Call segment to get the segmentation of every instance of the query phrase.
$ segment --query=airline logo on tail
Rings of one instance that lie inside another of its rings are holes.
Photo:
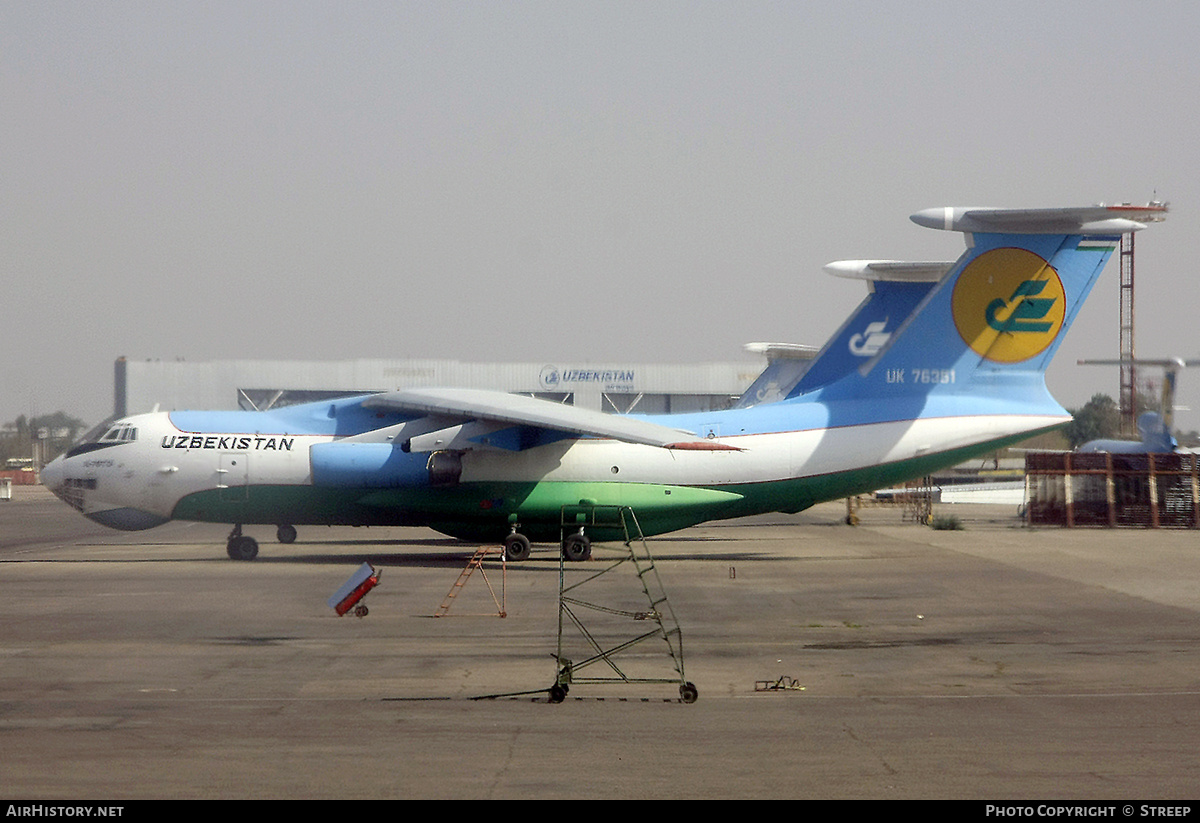
[[[848,345],[849,351],[857,357],[874,357],[891,337],[891,333],[886,331],[887,317],[883,320],[868,324],[863,333],[853,335],[850,339]]]
[[[984,253],[968,264],[958,279],[952,295],[952,314],[959,334],[972,350],[988,360],[1004,363],[1016,363],[1037,356],[1052,344],[1062,327],[1066,311],[1065,291],[1057,272],[1042,257],[1028,250],[1010,247],[994,249]]]

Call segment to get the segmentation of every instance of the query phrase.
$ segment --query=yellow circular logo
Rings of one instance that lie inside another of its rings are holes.
[[[969,263],[957,280],[952,296],[952,313],[959,335],[977,353],[989,360],[1006,363],[1016,363],[1034,357],[1046,349],[1056,338],[1064,321],[1066,302],[1064,289],[1056,271],[1039,255],[1020,248],[999,248],[984,253]]]

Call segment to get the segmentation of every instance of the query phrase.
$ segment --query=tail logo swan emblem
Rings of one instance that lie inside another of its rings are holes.
[[[994,362],[1015,363],[1037,356],[1053,343],[1063,324],[1066,302],[1064,289],[1056,271],[1039,255],[1020,248],[999,248],[982,254],[968,265],[956,283],[952,298],[953,318],[960,336],[979,355]]]
[[[851,353],[860,357],[874,357],[891,337],[891,333],[885,330],[887,322],[887,318],[883,320],[868,324],[864,332],[851,337],[848,345]]]

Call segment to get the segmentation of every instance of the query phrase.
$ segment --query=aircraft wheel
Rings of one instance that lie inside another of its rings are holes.
[[[526,536],[514,532],[507,537],[504,544],[507,559],[516,562],[527,560],[530,556],[531,552],[531,545],[530,541]]]
[[[230,539],[227,545],[227,552],[230,558],[236,560],[250,561],[256,558],[258,551],[258,546],[257,542],[254,538],[247,536],[240,536]]]
[[[565,540],[562,547],[562,552],[565,559],[573,562],[586,560],[591,557],[591,543],[589,538],[585,534],[577,533],[568,536]]]
[[[680,686],[680,693],[681,701],[686,704],[694,703],[698,698],[698,690],[694,684],[687,682]]]
[[[286,544],[293,544],[297,538],[297,531],[295,527],[287,524],[277,526],[277,538],[279,543]]]
[[[567,692],[566,688],[557,684],[550,688],[549,693],[549,702],[554,704],[561,703],[565,700]]]

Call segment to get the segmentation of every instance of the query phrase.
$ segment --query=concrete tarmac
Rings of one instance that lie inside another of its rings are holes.
[[[964,522],[961,531],[938,531],[903,521],[897,509],[865,509],[859,527],[845,526],[843,504],[828,504],[800,514],[705,525],[649,542],[682,632],[686,678],[700,690],[695,704],[680,703],[677,684],[575,684],[563,704],[548,703],[558,632],[559,564],[552,553],[484,572],[508,614],[503,619],[478,572],[461,590],[446,618],[433,617],[474,548],[420,529],[301,528],[296,544],[277,545],[269,528],[246,528],[261,541],[260,559],[246,564],[225,557],[227,527],[176,523],[146,532],[120,534],[92,524],[39,488],[18,487],[0,509],[0,792],[5,799],[272,798],[912,798],[1138,800],[1190,799],[1200,794],[1200,534],[1184,531],[1027,529],[1011,507],[942,506]],[[365,618],[337,617],[325,601],[366,560],[382,571]],[[628,673],[676,676],[661,640],[653,639],[620,658]],[[597,581],[599,602],[636,610],[645,598],[619,570]],[[585,619],[603,643],[648,624],[598,612]],[[565,635],[572,660],[590,655],[581,635],[568,624]],[[600,567],[595,561],[568,567],[568,582]]]

